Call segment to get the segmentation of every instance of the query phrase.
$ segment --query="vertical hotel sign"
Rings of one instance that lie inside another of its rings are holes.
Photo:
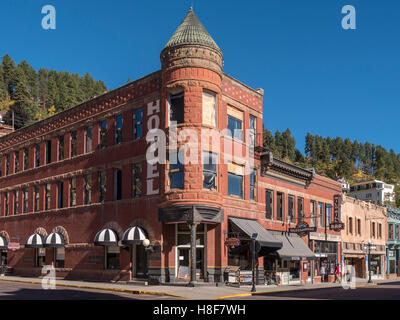
[[[334,198],[334,220],[330,225],[330,230],[333,230],[339,232],[345,228],[344,223],[341,222],[341,195],[335,195]]]
[[[159,194],[159,188],[156,186],[159,185],[159,166],[160,160],[158,157],[157,161],[151,162],[147,160],[147,195],[154,195]],[[160,129],[160,100],[156,100],[158,101],[147,103],[147,115],[148,119],[147,124],[147,129],[148,131]],[[153,152],[154,151],[152,147],[156,148],[157,139],[153,139],[151,148]]]

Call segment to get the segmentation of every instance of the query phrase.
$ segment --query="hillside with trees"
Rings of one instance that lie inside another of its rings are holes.
[[[0,66],[0,110],[6,116],[2,119],[7,124],[12,124],[12,113],[14,112],[15,129],[18,129],[48,117],[86,101],[107,91],[107,88],[102,81],[95,81],[87,72],[81,77],[77,74],[71,74],[67,71],[63,72],[41,68],[37,71],[28,64],[25,60],[16,65],[12,58],[6,54],[2,59]]]
[[[400,208],[400,154],[396,154],[393,149],[388,151],[380,145],[376,145],[370,142],[361,143],[356,140],[352,141],[349,138],[343,139],[339,137],[334,138],[328,137],[326,138],[308,133],[305,139],[305,145],[304,156],[296,147],[296,142],[289,129],[283,132],[276,131],[274,135],[268,130],[264,130],[264,147],[272,151],[274,155],[288,162],[296,164],[303,167],[314,167],[317,173],[324,175],[335,180],[344,176],[351,183],[363,181],[371,179],[377,179],[395,185],[396,199],[396,206]]]

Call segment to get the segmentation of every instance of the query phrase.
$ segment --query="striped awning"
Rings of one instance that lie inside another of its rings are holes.
[[[0,236],[0,250],[6,250],[8,246],[8,242],[7,242],[6,238]]]
[[[44,240],[42,235],[35,233],[36,234],[32,234],[27,240],[25,246],[25,248],[43,248],[44,246]]]
[[[94,240],[94,244],[98,246],[118,246],[118,243],[119,239],[117,234],[114,230],[110,229],[104,229],[99,232],[96,235]]]
[[[147,239],[147,234],[145,230],[139,227],[132,227],[127,230],[124,233],[122,237],[122,244],[127,245],[134,245],[141,244],[143,240]]]
[[[52,233],[48,235],[45,240],[44,247],[53,248],[60,248],[65,247],[65,241],[64,236],[58,233]]]

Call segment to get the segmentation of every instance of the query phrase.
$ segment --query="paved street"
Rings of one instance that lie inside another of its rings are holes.
[[[188,299],[203,300],[301,300],[323,299],[332,300],[340,299],[349,300],[355,299],[366,300],[374,300],[385,299],[400,300],[400,279],[375,281],[373,285],[367,284],[365,279],[357,281],[357,288],[345,290],[338,284],[331,283],[290,286],[257,286],[257,294],[251,295],[250,286],[243,286],[239,288],[223,286],[202,286],[191,288],[184,286],[142,286],[119,283],[102,283],[78,281],[57,280],[57,288],[53,290],[43,290],[41,284],[41,280],[36,278],[7,277],[0,280],[0,300],[38,299],[43,300],[160,300],[184,300]]]
[[[400,300],[400,282],[393,282],[377,285],[369,285],[362,287],[358,287],[353,290],[350,289],[346,290],[342,288],[334,288],[312,289],[307,290],[283,292],[262,294],[258,295],[243,297],[236,297],[231,299],[240,300],[314,300]]]
[[[41,285],[35,284],[12,282],[0,282],[0,300],[161,300],[170,300],[174,298],[149,295],[137,295],[130,293],[123,293],[99,290],[76,288],[57,287],[55,290],[46,290],[42,289]]]

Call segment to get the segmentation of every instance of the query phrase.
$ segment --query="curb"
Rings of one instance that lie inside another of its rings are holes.
[[[68,287],[86,289],[90,289],[106,291],[110,291],[128,293],[140,295],[168,296],[176,298],[187,299],[191,299],[188,297],[182,296],[175,294],[164,292],[147,291],[143,290],[131,289],[109,288],[105,287],[98,287],[85,285],[65,284],[57,284],[56,287]],[[42,284],[42,282],[25,280],[9,279],[1,279],[0,277],[0,281],[11,282],[27,283],[32,284]]]
[[[251,293],[231,294],[233,295],[220,296],[215,298],[216,300],[227,299],[231,298],[248,296],[265,295],[272,295],[277,293],[296,292],[303,292],[309,290],[321,290],[333,288],[341,288],[341,286],[330,286],[328,287],[317,287],[303,288],[289,289],[291,288],[286,289],[269,291],[262,291]],[[357,288],[372,286],[377,286],[381,284],[375,283],[362,283],[364,284],[360,284],[356,285],[356,289]]]

